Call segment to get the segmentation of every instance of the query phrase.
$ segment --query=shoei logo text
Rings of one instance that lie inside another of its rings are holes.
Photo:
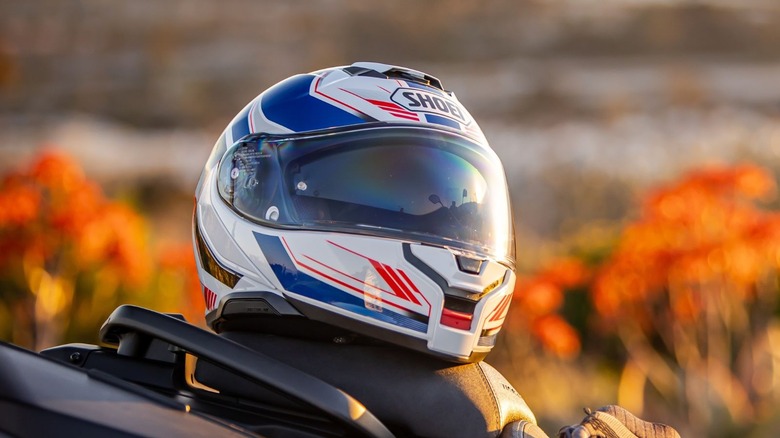
[[[408,110],[415,112],[431,113],[449,118],[466,125],[470,122],[462,108],[458,103],[434,93],[419,89],[405,88],[398,88],[391,96],[391,100]]]

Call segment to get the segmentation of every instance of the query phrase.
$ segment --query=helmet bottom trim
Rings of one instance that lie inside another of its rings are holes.
[[[475,351],[468,357],[455,356],[437,352],[429,349],[425,339],[413,338],[407,335],[392,332],[352,318],[334,313],[291,297],[290,301],[308,317],[315,320],[328,322],[345,328],[353,333],[357,333],[397,345],[440,358],[450,362],[463,363],[479,362],[487,356],[488,351]]]
[[[300,312],[287,301],[275,293],[264,291],[260,292],[234,292],[230,294],[229,298],[223,298],[219,303],[217,308],[206,315],[206,321],[209,326],[213,328],[216,332],[220,332],[219,326],[223,321],[243,316],[302,316]]]

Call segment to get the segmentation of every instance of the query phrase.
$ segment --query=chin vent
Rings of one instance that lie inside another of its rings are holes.
[[[466,273],[475,274],[479,274],[483,265],[484,261],[480,259],[471,258],[466,256],[458,255],[456,257],[457,263],[459,270]]]

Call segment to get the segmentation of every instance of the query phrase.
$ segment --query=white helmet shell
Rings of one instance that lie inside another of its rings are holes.
[[[197,184],[193,239],[209,325],[215,330],[257,330],[300,336],[335,335],[341,341],[353,335],[379,339],[459,362],[479,361],[491,350],[508,310],[515,282],[512,219],[503,167],[470,114],[435,77],[402,67],[366,62],[293,76],[273,86],[251,101],[230,123],[217,142]]]

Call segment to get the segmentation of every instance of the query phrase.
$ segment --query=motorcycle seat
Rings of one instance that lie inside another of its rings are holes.
[[[466,364],[453,364],[409,350],[384,344],[343,344],[241,331],[220,333],[223,337],[308,373],[352,395],[382,421],[398,437],[479,437],[522,436],[507,433],[535,424],[534,415],[521,396],[497,370],[485,362]],[[207,362],[198,362],[195,374],[197,381],[224,394],[269,404],[290,407],[296,404],[276,393],[228,372]]]

